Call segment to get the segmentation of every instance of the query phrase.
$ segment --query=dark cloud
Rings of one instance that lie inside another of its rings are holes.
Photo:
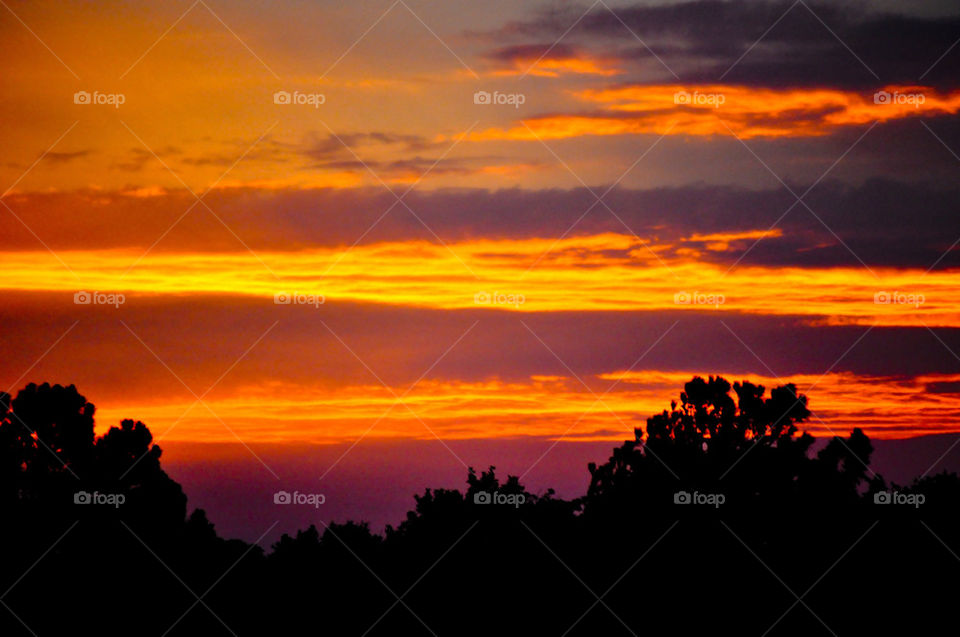
[[[357,159],[352,156],[340,159],[320,161],[311,165],[310,169],[320,169],[349,171],[365,175],[372,172],[383,180],[410,178],[415,180],[428,174],[434,177],[444,175],[469,175],[479,173],[492,166],[509,166],[515,162],[507,156],[475,156],[465,158],[415,156],[392,160]],[[540,165],[531,163],[526,165]]]
[[[296,190],[229,189],[212,191],[203,199],[230,228],[255,250],[295,250],[318,246],[350,246],[363,235],[363,243],[412,240],[437,241],[420,220],[446,243],[476,239],[519,239],[629,232],[623,224],[648,243],[671,246],[666,253],[699,249],[699,258],[726,266],[736,261],[755,240],[745,238],[722,242],[694,235],[743,233],[775,227],[782,235],[763,238],[742,261],[744,265],[859,266],[859,258],[872,266],[943,268],[960,266],[960,250],[947,251],[960,236],[960,216],[955,214],[960,188],[873,179],[856,186],[825,180],[814,187],[799,205],[784,186],[759,191],[729,186],[698,185],[642,190],[615,188],[603,200],[617,215],[612,214],[585,189],[528,191],[519,189],[412,191],[404,200],[416,217],[383,188]],[[11,195],[5,200],[30,227],[42,229],[43,241],[53,249],[86,248],[93,242],[100,248],[139,247],[146,250],[196,201],[187,192],[177,191],[151,197],[92,192]],[[238,249],[238,241],[202,206],[197,205],[154,248],[159,251],[217,251]],[[38,250],[37,240],[23,225],[11,222],[0,236],[0,250]],[[419,171],[427,159],[393,165],[398,169]],[[810,184],[787,182],[794,193],[803,193]]]
[[[401,134],[378,131],[373,132],[333,134],[322,135],[312,134],[299,150],[300,154],[320,164],[344,157],[354,158],[354,152],[362,157],[361,150],[367,151],[371,149],[380,150],[390,149],[411,152],[416,152],[428,149],[438,148],[442,146],[422,136],[409,134]]]
[[[960,395],[960,381],[944,381],[926,384],[925,391],[929,393],[937,394]]]
[[[765,86],[828,86],[868,89],[887,83],[926,84],[946,89],[960,86],[960,52],[955,49],[933,65],[954,43],[960,31],[960,17],[911,15],[909,5],[897,5],[897,13],[879,13],[864,3],[729,2],[718,0],[703,0],[690,2],[634,5],[614,8],[616,14],[595,6],[565,38],[565,42],[576,42],[608,49],[611,43],[620,45],[619,57],[642,64],[647,82],[675,78],[652,56],[648,46],[685,82],[716,82],[742,57],[724,79],[729,83]],[[566,5],[542,10],[528,21],[510,23],[486,37],[499,42],[560,36],[589,6]],[[638,45],[634,33],[647,45]],[[651,81],[649,70],[657,71]]]
[[[486,60],[502,63],[511,63],[519,61],[531,61],[547,55],[553,59],[576,59],[581,53],[574,47],[566,44],[545,42],[546,43],[514,45],[499,48],[484,55]]]
[[[308,161],[300,170],[328,170],[352,172],[366,176],[372,171],[378,177],[385,180],[396,179],[416,179],[428,173],[433,176],[474,174],[491,166],[501,166],[514,164],[516,160],[505,156],[477,155],[466,157],[449,157],[444,154],[449,148],[449,144],[437,142],[418,135],[372,132],[320,136],[314,135],[296,150],[296,154]],[[395,159],[399,152],[404,154],[403,159]]]
[[[595,376],[628,369],[644,354],[633,369],[759,375],[823,374],[828,370],[875,377],[892,386],[925,374],[957,374],[957,361],[946,347],[960,352],[960,329],[936,328],[937,338],[923,327],[874,328],[812,324],[809,317],[748,315],[731,312],[528,312],[523,314],[485,309],[441,310],[329,301],[320,307],[275,305],[272,298],[208,295],[183,297],[130,293],[120,309],[76,306],[70,293],[7,293],[0,314],[0,341],[4,349],[6,387],[76,321],[80,323],[21,381],[77,382],[93,394],[133,400],[166,395],[190,397],[178,380],[125,328],[123,322],[198,394],[207,388],[277,321],[275,328],[218,385],[222,390],[262,384],[264,378],[292,385],[338,387],[354,385],[380,386],[376,378],[326,329],[325,324],[385,382],[394,387],[409,385],[434,364],[428,379],[525,381],[532,375],[571,376],[567,366],[601,392],[612,383]],[[463,337],[438,363],[442,353]]]
[[[43,158],[53,163],[61,164],[68,163],[74,160],[83,158],[91,155],[94,151],[88,149],[79,151],[65,152],[50,151],[45,154]]]

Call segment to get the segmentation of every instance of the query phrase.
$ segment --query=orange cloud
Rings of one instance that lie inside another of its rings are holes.
[[[747,240],[758,240],[766,238],[778,238],[783,236],[783,231],[779,228],[764,230],[755,230],[751,231],[734,233],[730,232],[726,233],[696,234],[682,240],[686,242],[699,242],[704,243],[707,250],[716,251],[727,251],[730,247],[731,243]]]
[[[888,86],[870,95],[836,89],[770,89],[717,85],[686,87],[675,85],[632,86],[583,91],[575,94],[578,98],[604,110],[585,114],[557,114],[524,119],[522,125],[506,129],[490,129],[470,135],[473,141],[500,139],[517,140],[558,139],[590,135],[626,135],[641,134],[706,136],[735,134],[742,138],[765,137],[807,137],[827,135],[842,127],[914,117],[925,117],[954,114],[960,111],[960,91],[944,94],[923,86]]]
[[[611,76],[621,72],[615,65],[614,59],[595,56],[561,44],[552,45],[525,45],[509,47],[492,52],[487,57],[497,68],[489,74],[496,76],[516,76],[533,75],[543,77],[558,77],[563,74],[569,74]]]
[[[801,315],[835,324],[960,327],[960,307],[955,296],[960,274],[954,271],[877,268],[875,275],[861,267],[784,267],[740,266],[728,272],[726,266],[696,259],[697,247],[682,253],[662,244],[646,244],[632,236],[609,233],[560,239],[472,240],[440,245],[423,241],[394,242],[287,252],[278,251],[197,253],[144,252],[128,250],[59,251],[58,255],[71,271],[45,251],[1,253],[6,272],[0,288],[24,291],[61,291],[66,299],[79,289],[122,292],[131,295],[222,294],[261,298],[269,305],[277,292],[325,295],[327,303],[360,302],[442,309],[484,309],[514,312],[574,311],[688,311],[733,312],[763,315]],[[739,238],[757,236],[757,231],[732,235],[706,235],[709,250]]]
[[[525,436],[566,437],[579,440],[622,440],[632,437],[632,428],[642,426],[646,418],[665,409],[685,382],[702,371],[618,371],[586,378],[594,394],[574,378],[534,376],[525,381],[507,382],[497,379],[480,382],[424,379],[399,405],[396,398],[405,388],[363,384],[337,389],[264,383],[206,400],[209,408],[193,405],[192,399],[166,399],[152,403],[115,404],[98,402],[98,430],[103,430],[123,418],[135,417],[147,422],[162,441],[233,442],[237,439],[217,417],[247,443],[335,443],[349,441],[365,434],[371,439],[433,439],[432,431],[444,439],[501,438]],[[860,376],[846,372],[821,375],[798,375],[780,378],[747,374],[724,374],[730,380],[747,380],[770,388],[792,381],[809,399],[814,414],[804,429],[817,436],[845,435],[853,426],[863,427],[872,438],[896,438],[960,430],[954,415],[960,404],[960,395],[927,393],[928,383],[960,381],[960,375],[929,375],[909,380]],[[602,394],[617,380],[615,391]]]
[[[517,59],[513,68],[494,71],[491,75],[498,76],[517,76],[526,74],[544,77],[558,77],[564,73],[609,76],[621,73],[619,69],[607,67],[608,62],[589,58],[556,58],[546,57],[538,61],[534,58],[525,60]]]

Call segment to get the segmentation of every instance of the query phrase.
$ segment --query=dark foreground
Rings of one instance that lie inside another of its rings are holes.
[[[29,385],[16,399],[3,398],[0,426],[0,501],[2,505],[0,588],[0,635],[281,635],[305,633],[339,635],[687,635],[707,633],[746,635],[873,635],[954,633],[960,562],[960,480],[953,474],[926,476],[907,486],[891,485],[868,470],[872,444],[859,430],[812,453],[812,439],[796,430],[808,416],[805,399],[791,385],[772,390],[710,378],[688,382],[677,406],[649,419],[644,433],[615,450],[606,465],[590,467],[591,486],[586,497],[572,501],[526,492],[516,479],[499,480],[493,470],[468,476],[466,491],[426,490],[404,521],[380,535],[357,523],[323,525],[283,537],[267,554],[257,545],[219,538],[200,509],[187,516],[187,497],[160,467],[160,453],[145,426],[129,421],[94,440],[92,406],[72,388]]]

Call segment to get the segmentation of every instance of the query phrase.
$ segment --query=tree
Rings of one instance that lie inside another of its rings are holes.
[[[588,493],[575,501],[530,492],[515,475],[500,480],[494,468],[468,472],[466,489],[426,488],[402,522],[378,535],[365,523],[329,521],[280,538],[269,555],[243,541],[221,539],[201,509],[186,518],[186,495],[161,467],[161,452],[144,423],[127,419],[96,439],[93,428],[94,407],[72,387],[29,385],[14,398],[0,393],[0,488],[4,524],[0,524],[1,581],[15,584],[3,601],[18,617],[0,611],[0,634],[18,634],[25,623],[39,634],[91,632],[126,635],[144,625],[190,634],[222,632],[223,625],[252,634],[288,634],[314,627],[335,634],[621,634],[625,630],[655,634],[820,634],[825,623],[836,634],[930,633],[949,622],[957,589],[950,553],[960,545],[960,479],[954,473],[925,476],[904,487],[888,484],[868,468],[873,445],[861,431],[819,442],[799,429],[811,415],[805,397],[789,384],[768,392],[761,385],[698,377],[687,383],[671,408],[653,416],[601,466],[591,464]],[[74,506],[69,496],[77,489],[122,493],[128,499],[122,508]],[[725,497],[723,506],[684,506],[676,497],[684,491]],[[777,582],[804,594],[795,602]],[[892,500],[880,491],[896,492],[896,506],[873,503]],[[879,599],[897,601],[875,612]],[[95,612],[108,599],[109,614]]]
[[[858,428],[846,440],[835,436],[817,456],[810,456],[815,439],[807,433],[797,436],[798,426],[809,418],[808,400],[792,383],[775,388],[767,395],[764,387],[745,381],[732,384],[720,376],[696,377],[686,383],[678,401],[671,402],[671,408],[648,418],[645,432],[635,429],[635,439],[615,449],[608,462],[600,466],[590,463],[591,482],[584,503],[586,511],[621,510],[642,505],[654,507],[669,506],[679,491],[722,493],[729,504],[784,503],[830,494],[831,498],[857,498],[873,447]]]

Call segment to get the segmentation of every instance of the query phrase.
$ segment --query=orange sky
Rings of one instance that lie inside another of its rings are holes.
[[[540,436],[552,439],[616,441],[631,437],[632,428],[644,426],[643,414],[655,414],[667,406],[663,400],[698,372],[694,370],[678,372],[614,372],[590,381],[596,386],[588,388],[572,377],[534,377],[525,382],[424,382],[398,402],[406,389],[369,384],[332,392],[321,388],[285,387],[245,387],[234,396],[194,404],[192,397],[156,405],[111,405],[98,411],[101,419],[112,423],[135,413],[154,425],[157,436],[171,441],[234,442],[239,438],[249,443],[320,443],[349,442],[359,437],[433,439],[434,434],[446,439]],[[813,416],[805,429],[815,436],[828,436],[844,432],[855,426],[868,427],[872,437],[901,438],[911,434],[960,431],[943,423],[956,420],[956,400],[924,393],[926,382],[960,382],[960,374],[924,377],[903,385],[890,378],[857,377],[847,373],[782,377],[739,375],[735,377],[771,387],[792,381],[802,393],[809,389]],[[618,380],[615,390],[605,393]],[[892,382],[897,391],[887,391]]]
[[[17,2],[0,17],[1,91],[0,208],[6,231],[0,240],[1,288],[9,301],[0,311],[3,383],[86,380],[102,428],[130,416],[179,441],[343,442],[365,435],[396,438],[568,436],[583,440],[628,438],[645,418],[665,407],[694,373],[781,383],[751,345],[759,339],[789,360],[776,366],[784,381],[810,388],[811,431],[823,435],[860,425],[881,438],[960,430],[960,366],[954,366],[960,315],[953,138],[960,90],[937,76],[869,75],[854,82],[828,77],[704,79],[703,64],[640,56],[612,36],[574,30],[564,43],[532,32],[530,8],[513,3],[480,6],[357,6],[297,5],[297,21],[265,13],[254,3],[116,8]],[[321,321],[339,319],[370,347],[348,367],[318,368],[312,342],[266,340],[272,356],[237,360],[272,321],[291,322],[274,303],[280,293],[319,299],[312,319],[298,313],[297,331],[308,324],[344,357],[351,341],[331,339]],[[671,341],[662,357],[631,370],[611,350],[635,359],[659,341],[646,321],[676,315],[699,350],[705,322],[727,328],[739,357],[701,362],[685,341]],[[474,353],[476,364],[430,367],[456,339],[414,329],[426,316],[443,326],[473,322],[499,349]],[[534,333],[522,352],[502,325],[505,320],[589,326],[541,348]],[[228,379],[200,406],[170,375],[211,383],[227,368]],[[850,363],[844,348],[859,347],[855,327],[892,339]],[[124,295],[117,308],[75,305],[80,292]],[[664,198],[666,210],[634,203],[637,191]],[[365,366],[369,356],[380,359],[387,388]],[[425,368],[429,372],[400,406],[393,403]],[[891,203],[883,194],[897,187],[920,193]],[[577,376],[598,393],[621,380],[599,405]],[[557,202],[575,200],[573,224]],[[414,201],[418,194],[435,208],[428,217]],[[577,351],[579,363],[567,365],[566,349]]]
[[[384,243],[337,249],[285,252],[193,254],[147,253],[132,251],[58,251],[63,264],[46,252],[16,252],[5,255],[5,289],[27,291],[60,291],[66,300],[77,291],[124,293],[132,304],[145,296],[222,294],[250,296],[272,305],[276,293],[315,295],[327,304],[361,302],[441,309],[488,308],[521,313],[612,310],[635,311],[665,310],[772,315],[806,315],[828,323],[891,326],[960,327],[960,307],[956,302],[956,275],[913,269],[739,267],[732,269],[697,261],[697,249],[686,249],[684,259],[659,254],[663,246],[639,241],[635,236],[609,234],[556,240],[478,241],[440,245],[427,242]],[[751,243],[763,232],[690,237],[711,247],[735,240]]]

